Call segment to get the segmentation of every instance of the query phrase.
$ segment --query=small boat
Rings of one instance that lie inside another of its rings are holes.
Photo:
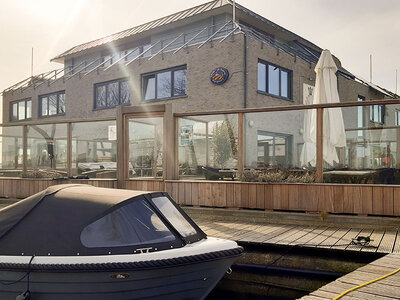
[[[85,185],[74,184],[52,186],[43,191],[0,210],[0,299],[30,299],[34,300],[93,299],[204,299],[244,249],[232,241],[208,237],[165,192],[149,192],[101,188]]]

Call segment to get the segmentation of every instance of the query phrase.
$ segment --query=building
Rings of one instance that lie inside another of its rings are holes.
[[[64,174],[115,177],[117,156],[116,120],[119,112],[129,111],[132,115],[124,126],[128,132],[126,177],[162,177],[165,168],[166,126],[162,113],[145,116],[143,112],[154,110],[154,105],[167,104],[171,113],[181,113],[304,104],[311,97],[315,79],[314,68],[322,49],[316,45],[236,3],[236,21],[232,22],[232,2],[228,0],[215,0],[109,36],[73,47],[51,60],[63,64],[60,69],[29,78],[3,91],[2,168],[7,176],[35,169],[51,169]],[[213,167],[221,169],[236,168],[238,119],[236,115],[210,115],[212,116],[181,117],[178,122],[178,157],[173,164],[180,166],[173,177],[186,176],[202,177],[203,167]],[[289,167],[301,167],[300,154],[303,141],[301,129],[303,125],[304,111],[245,114],[245,167],[251,168],[274,165]],[[382,165],[381,154],[396,138],[391,132],[383,142],[382,137],[365,136],[362,129],[348,132],[349,149],[342,149],[337,167],[366,168]],[[338,84],[341,101],[358,101],[397,98],[395,94],[358,78],[342,66],[340,60],[336,57]],[[346,128],[361,128],[389,124],[398,125],[398,110],[378,105],[368,107],[353,107],[343,111]],[[229,137],[231,147],[220,151],[226,144],[216,144],[218,133],[225,141]],[[390,150],[396,152],[397,143]]]

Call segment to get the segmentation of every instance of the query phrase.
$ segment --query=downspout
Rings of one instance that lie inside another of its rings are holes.
[[[248,82],[247,73],[247,33],[244,29],[243,33],[244,31],[244,108],[247,108],[248,106],[248,101],[247,97],[248,92],[247,91],[247,80]]]

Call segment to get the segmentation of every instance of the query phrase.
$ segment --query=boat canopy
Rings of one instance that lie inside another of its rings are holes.
[[[74,184],[52,186],[43,191],[0,210],[0,255],[49,255],[54,256],[121,254],[127,254],[157,251],[181,247],[205,238],[205,234],[166,193],[158,192],[153,193],[149,192],[114,189],[100,188],[87,185]]]

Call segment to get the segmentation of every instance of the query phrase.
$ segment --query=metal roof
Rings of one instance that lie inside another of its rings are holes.
[[[198,6],[190,8],[162,18],[140,25],[134,27],[99,39],[76,46],[59,55],[51,60],[56,60],[72,54],[73,54],[95,47],[111,42],[112,42],[158,27],[181,20],[190,17],[224,6],[231,3],[227,0],[215,0]]]

